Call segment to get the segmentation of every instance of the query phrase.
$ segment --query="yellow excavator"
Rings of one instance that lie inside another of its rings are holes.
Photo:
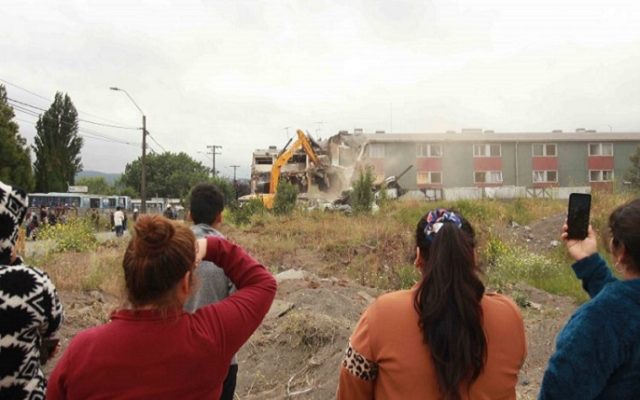
[[[311,141],[302,130],[298,129],[297,132],[297,140],[288,147],[286,146],[282,153],[278,157],[272,165],[269,186],[269,193],[265,193],[260,196],[266,208],[270,209],[273,208],[276,193],[279,182],[282,167],[290,160],[296,151],[302,148],[316,168],[321,168],[321,162],[311,144]]]

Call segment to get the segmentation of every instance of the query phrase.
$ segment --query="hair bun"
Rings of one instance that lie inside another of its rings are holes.
[[[159,215],[143,215],[137,219],[135,226],[136,235],[133,240],[134,240],[136,250],[142,254],[165,247],[173,237],[175,233],[175,228],[169,220]]]

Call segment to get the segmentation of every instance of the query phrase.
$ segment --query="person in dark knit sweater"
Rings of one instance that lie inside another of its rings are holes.
[[[543,400],[554,399],[570,400],[609,399],[623,400],[640,399],[640,198],[616,208],[609,218],[610,248],[615,267],[622,277],[619,281],[612,274],[606,263],[597,252],[596,235],[590,226],[586,240],[568,240],[565,226],[563,236],[570,255],[578,261],[571,266],[592,299],[577,310],[557,337],[556,351],[552,356],[543,378],[539,399]]]
[[[44,361],[55,352],[56,342],[49,340],[59,328],[63,317],[62,307],[54,286],[47,274],[36,268],[24,264],[21,258],[16,254],[15,247],[20,226],[26,214],[28,202],[26,192],[0,182],[0,399],[44,399],[46,382],[41,366],[41,360]]]
[[[48,399],[215,399],[219,397],[232,357],[257,328],[268,311],[276,292],[276,281],[269,272],[242,249],[220,237],[210,237],[196,241],[193,232],[187,227],[158,215],[138,217],[135,227],[135,234],[128,245],[123,262],[127,294],[131,307],[114,312],[109,323],[83,331],[74,338],[51,374],[47,390]],[[238,289],[233,295],[219,302],[201,308],[191,314],[182,310],[192,290],[194,269],[202,259],[213,262],[222,268]]]

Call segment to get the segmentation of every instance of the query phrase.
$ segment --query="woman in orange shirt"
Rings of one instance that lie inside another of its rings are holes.
[[[514,399],[518,373],[526,355],[526,344],[522,317],[516,305],[504,295],[486,293],[480,277],[475,255],[475,235],[472,226],[461,216],[446,209],[436,209],[426,214],[417,225],[416,234],[417,252],[416,265],[422,274],[422,280],[410,290],[397,291],[380,296],[363,314],[351,338],[341,368],[337,399],[493,399]]]

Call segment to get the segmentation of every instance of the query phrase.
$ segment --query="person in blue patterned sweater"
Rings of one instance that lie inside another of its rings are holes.
[[[46,380],[41,368],[41,359],[47,360],[47,356],[41,354],[41,348],[52,356],[54,348],[47,348],[47,344],[56,343],[49,340],[60,326],[62,319],[62,307],[53,284],[46,273],[36,268],[24,265],[22,259],[16,255],[15,246],[21,224],[24,219],[27,208],[27,196],[25,192],[0,182],[0,399],[21,399],[38,400],[45,399]]]
[[[570,256],[578,261],[571,266],[592,299],[577,309],[557,338],[556,351],[552,356],[543,378],[539,399],[543,400],[554,399],[570,400],[609,399],[623,400],[640,399],[640,198],[616,208],[609,218],[610,241],[609,246],[615,267],[622,279],[614,277],[606,263],[597,252],[596,236],[591,226],[584,240],[567,240],[566,225],[562,236],[567,246]]]

